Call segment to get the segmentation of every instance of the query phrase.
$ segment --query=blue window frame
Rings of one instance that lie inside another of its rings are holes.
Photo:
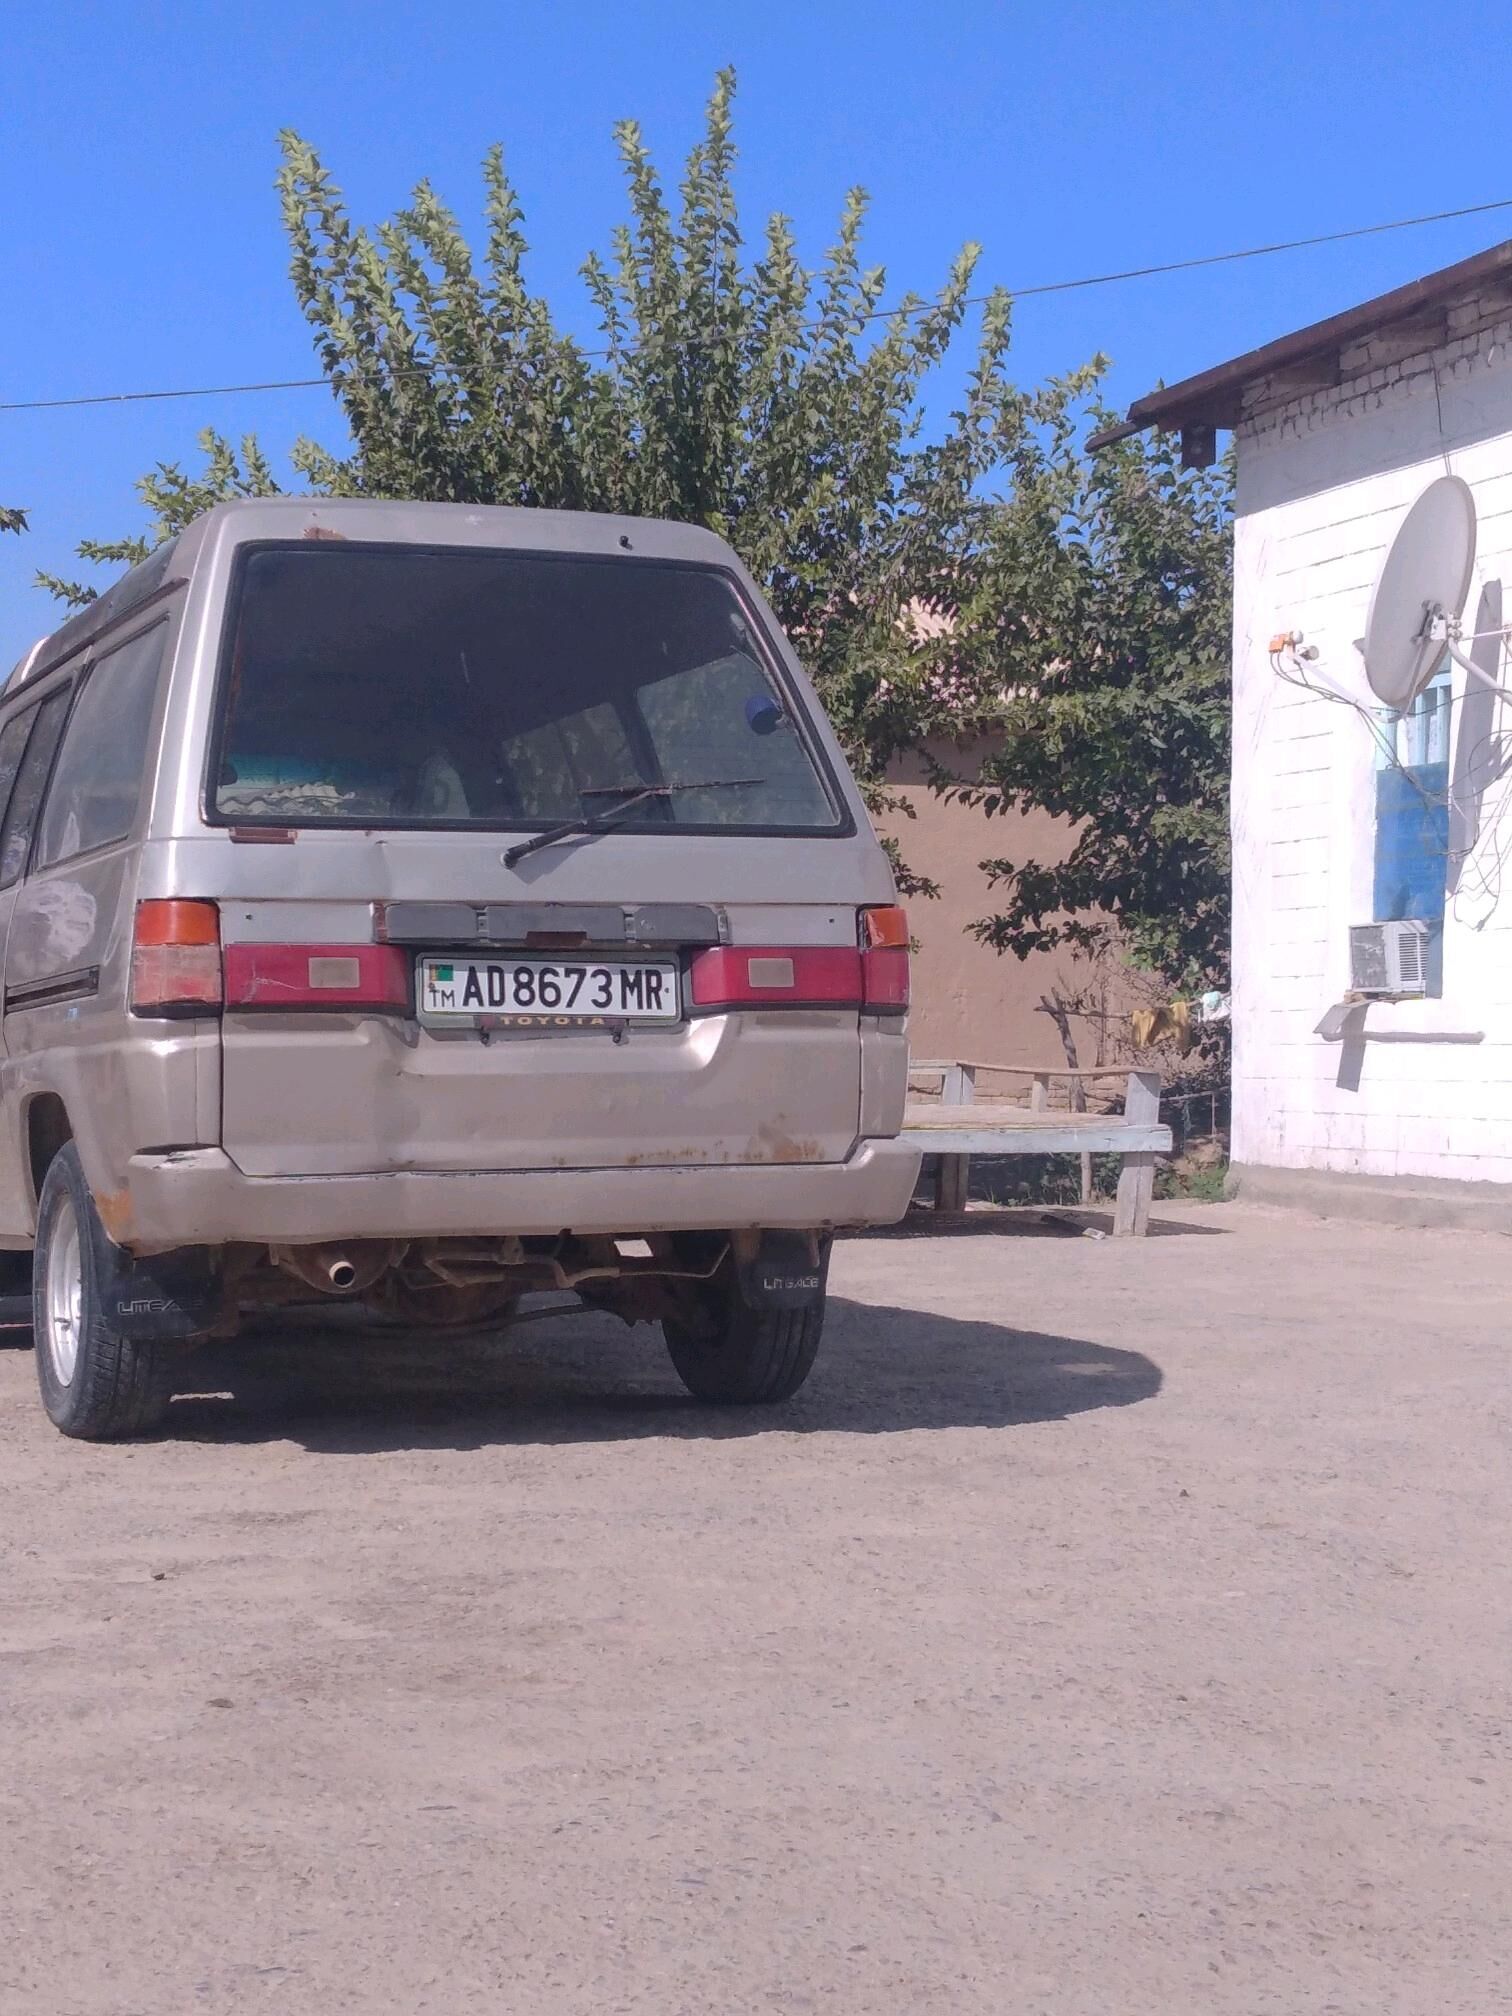
[[[1449,850],[1449,762],[1451,750],[1451,673],[1447,661],[1409,709],[1378,724],[1379,748],[1375,782],[1374,920],[1421,919],[1431,926],[1426,948],[1426,992],[1435,998],[1442,995],[1443,933]]]
[[[1376,921],[1416,918],[1441,923],[1444,914],[1449,838],[1449,775],[1451,700],[1450,674],[1447,666],[1436,675],[1407,712],[1382,725],[1383,746],[1377,759],[1374,882],[1374,916]],[[1394,746],[1395,762],[1388,758],[1387,745]]]

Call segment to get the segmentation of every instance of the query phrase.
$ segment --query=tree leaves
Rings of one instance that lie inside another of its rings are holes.
[[[213,429],[204,429],[196,439],[205,465],[200,475],[189,475],[178,463],[161,463],[136,483],[138,493],[151,515],[147,532],[111,541],[81,540],[75,550],[80,558],[92,564],[127,568],[146,558],[160,544],[216,504],[234,497],[274,495],[279,487],[254,436],[243,436],[239,451]],[[97,598],[99,590],[91,584],[39,572],[35,580],[72,608],[82,607]]]
[[[1135,959],[1183,990],[1224,984],[1228,963],[1231,536],[1231,471],[1183,472],[1170,437],[1128,440],[1088,461],[1080,451],[1069,405],[1020,445],[1015,483],[963,573],[963,593],[951,641],[952,663],[972,693],[992,745],[975,778],[954,780],[958,794],[990,815],[1035,806],[1077,823],[1073,850],[1061,864],[994,859],[982,864],[1003,895],[1003,908],[974,927],[982,941],[1020,956],[1066,944],[1089,952],[1115,938]],[[1095,406],[1082,419],[1100,427],[1113,417]]]

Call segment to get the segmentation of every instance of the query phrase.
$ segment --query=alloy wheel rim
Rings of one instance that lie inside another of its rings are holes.
[[[60,1205],[48,1245],[45,1288],[45,1343],[53,1373],[60,1386],[71,1386],[77,1367],[81,1337],[83,1291],[79,1224],[72,1201],[65,1199]]]

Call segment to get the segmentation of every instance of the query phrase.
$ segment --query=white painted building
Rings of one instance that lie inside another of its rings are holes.
[[[1470,484],[1478,511],[1478,551],[1464,628],[1482,632],[1512,618],[1512,242],[1137,402],[1122,433],[1153,424],[1180,429],[1188,462],[1211,460],[1216,428],[1233,428],[1237,444],[1234,663],[1234,1162],[1246,1190],[1387,1218],[1478,1219],[1512,1231],[1512,775],[1512,705],[1446,668],[1405,722],[1385,714],[1366,687],[1359,650],[1373,583],[1407,508],[1433,478],[1452,471]],[[1428,916],[1433,927],[1428,998],[1369,1001],[1318,1025],[1350,991],[1349,927],[1402,915]],[[1316,660],[1278,662],[1358,699],[1374,717],[1285,683],[1269,648],[1275,634],[1301,631]],[[1496,637],[1474,645],[1475,660],[1507,680],[1509,654]]]

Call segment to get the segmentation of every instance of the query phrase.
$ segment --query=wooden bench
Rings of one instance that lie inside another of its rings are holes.
[[[949,1211],[965,1209],[972,1155],[994,1156],[1111,1153],[1123,1157],[1115,1208],[1115,1236],[1141,1236],[1147,1232],[1156,1154],[1172,1149],[1171,1130],[1159,1121],[1160,1073],[1119,1066],[1080,1070],[1009,1066],[951,1060],[910,1063],[910,1077],[939,1076],[939,1099],[909,1098],[905,1111],[903,1136],[941,1159],[935,1209]],[[1050,1110],[1050,1087],[1054,1080],[1084,1081],[1101,1078],[1126,1079],[1122,1115]],[[976,1104],[977,1076],[988,1072],[1030,1080],[1028,1108],[1008,1103]]]

